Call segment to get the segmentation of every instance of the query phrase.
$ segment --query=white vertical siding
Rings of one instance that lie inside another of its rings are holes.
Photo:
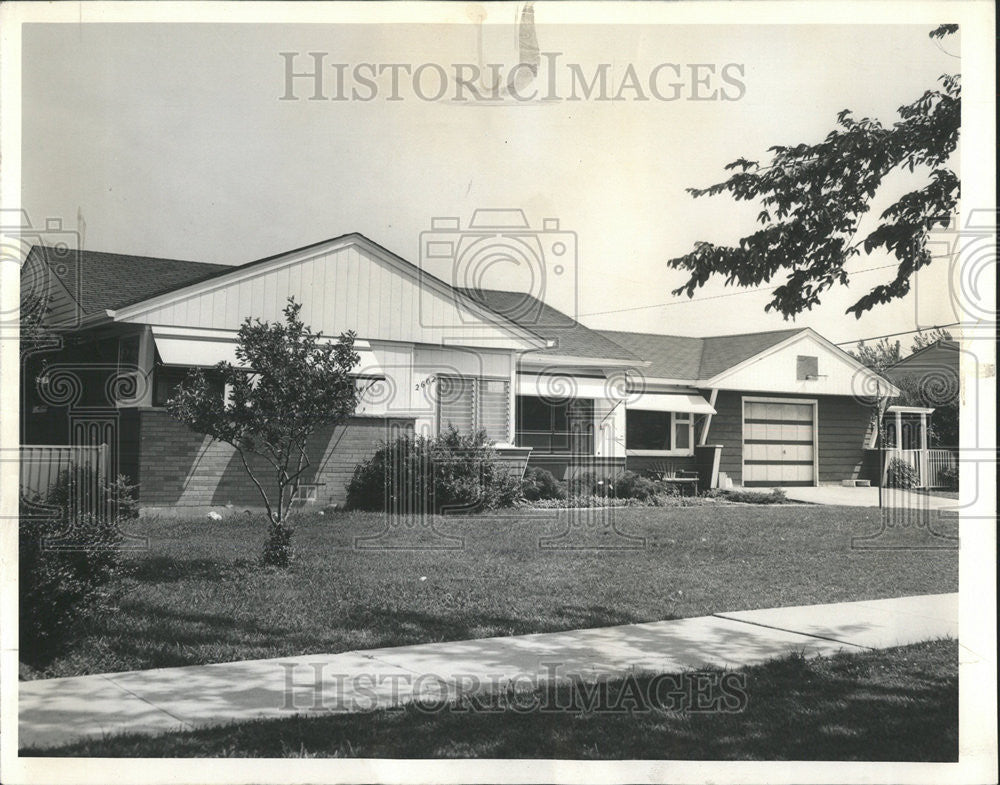
[[[357,244],[318,250],[316,255],[296,260],[276,260],[228,281],[215,280],[193,289],[187,296],[165,300],[143,312],[137,312],[125,320],[155,324],[236,330],[246,316],[272,321],[278,320],[289,296],[294,296],[302,305],[303,321],[329,335],[352,329],[365,339],[431,344],[454,343],[524,349],[525,342],[483,318],[457,298],[422,281],[411,272]]]

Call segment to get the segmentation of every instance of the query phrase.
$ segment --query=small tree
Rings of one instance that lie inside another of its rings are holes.
[[[940,341],[949,341],[953,340],[951,335],[948,331],[941,328],[934,328],[928,331],[922,331],[914,335],[913,342],[911,346],[911,353],[927,347]]]
[[[902,360],[901,345],[898,340],[890,343],[888,339],[884,337],[875,343],[869,344],[863,340],[858,343],[856,349],[848,352],[864,365],[880,374]]]
[[[248,317],[239,329],[236,353],[240,367],[222,361],[214,367],[214,375],[224,383],[227,391],[224,396],[199,368],[192,372],[167,404],[172,415],[194,430],[234,446],[261,497],[269,519],[269,536],[264,550],[263,563],[284,566],[289,563],[291,530],[288,520],[301,478],[311,463],[305,445],[318,428],[340,424],[354,413],[358,400],[358,391],[351,371],[360,359],[354,348],[354,332],[342,333],[336,343],[325,342],[298,318],[302,306],[291,297],[284,309],[285,324],[270,323]],[[252,467],[250,455],[263,459]]]

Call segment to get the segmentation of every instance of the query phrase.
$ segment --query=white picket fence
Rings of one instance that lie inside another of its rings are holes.
[[[20,498],[26,502],[43,501],[61,476],[65,474],[74,480],[74,493],[69,501],[75,511],[96,514],[103,512],[107,504],[105,489],[108,472],[108,446],[104,444],[93,446],[41,445],[20,445]]]
[[[923,488],[939,487],[947,484],[940,476],[941,470],[958,468],[958,456],[956,450],[940,449],[904,449],[886,448],[884,458],[882,485],[886,484],[890,464],[893,458],[897,458],[911,465],[916,471],[918,478],[917,486]]]

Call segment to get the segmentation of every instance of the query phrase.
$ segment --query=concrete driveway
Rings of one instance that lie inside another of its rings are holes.
[[[837,485],[822,485],[814,487],[789,487],[784,489],[788,498],[797,501],[815,504],[860,507],[879,507],[879,489],[875,487],[848,487]],[[883,506],[890,508],[900,508],[926,510],[958,510],[959,500],[939,496],[892,488],[882,488]]]

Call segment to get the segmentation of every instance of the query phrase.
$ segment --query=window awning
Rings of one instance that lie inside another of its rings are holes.
[[[213,335],[205,331],[187,331],[183,333],[167,328],[152,327],[152,332],[157,351],[163,365],[187,367],[211,367],[222,361],[227,361],[237,367],[242,367],[236,356],[236,333],[224,333],[216,330]],[[382,379],[386,377],[375,355],[367,341],[355,340],[354,349],[359,356],[359,363],[351,370],[353,374],[360,377]],[[336,338],[325,338],[326,343],[336,343]]]
[[[696,394],[674,393],[657,394],[653,393],[645,393],[630,396],[626,401],[626,409],[631,410],[640,410],[705,414],[716,414],[715,408],[701,396]]]
[[[577,377],[559,374],[547,375],[517,375],[517,395],[535,396],[558,401],[580,398],[585,399],[598,399],[615,398],[614,386],[606,379],[591,377]]]

